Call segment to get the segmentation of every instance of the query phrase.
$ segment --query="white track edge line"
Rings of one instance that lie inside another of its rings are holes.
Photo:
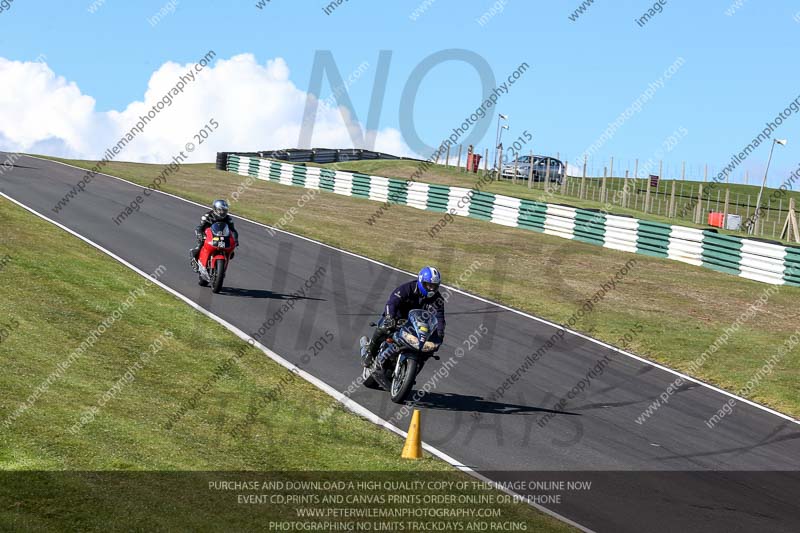
[[[461,294],[492,305],[561,330],[594,343],[638,361],[655,367],[684,379],[700,385],[796,424],[800,425],[800,420],[748,399],[742,397],[694,377],[682,373],[659,363],[626,351],[612,345],[539,317],[451,286],[442,284],[446,287]],[[256,221],[243,217],[234,215],[233,217],[270,229],[367,261],[415,277],[415,274],[364,256],[300,235]],[[156,189],[156,192],[205,208],[207,206],[180,196],[162,191]],[[48,162],[59,164],[80,170],[87,171],[87,169],[70,164],[25,154],[26,156]],[[120,177],[99,173],[96,175],[101,175],[122,181],[137,187],[143,186]],[[256,177],[256,179],[270,183],[272,182]]]
[[[407,437],[407,433],[351,399],[328,384],[297,366],[249,336],[244,331],[204,308],[184,295],[98,244],[56,221],[44,215],[0,191],[0,195],[20,207],[67,232],[99,250],[184,302],[197,311],[220,324],[246,342],[252,339],[255,346],[271,359],[293,373],[301,377],[336,400],[353,413],[404,438]],[[442,451],[428,444],[423,442],[423,449],[459,470],[509,495],[522,498],[521,503],[525,503],[545,514],[587,533],[595,532],[545,507],[529,501],[524,496],[513,491],[488,478]]]

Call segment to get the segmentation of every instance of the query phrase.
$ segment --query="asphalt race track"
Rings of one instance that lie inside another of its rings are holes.
[[[643,425],[634,420],[677,376],[569,333],[494,402],[489,398],[530,354],[546,343],[557,328],[467,295],[454,292],[447,305],[447,340],[440,353],[443,361],[453,356],[448,372],[418,404],[423,411],[423,440],[493,479],[592,480],[591,490],[564,492],[562,503],[545,506],[593,531],[799,531],[800,524],[800,428],[796,423],[742,402],[712,430],[704,424],[730,397],[695,382],[683,387]],[[325,273],[259,341],[341,392],[347,389],[359,373],[358,338],[380,311],[390,290],[410,277],[402,272],[279,231],[272,236],[265,227],[243,220],[236,222],[242,241],[225,282],[227,290],[217,296],[197,285],[186,255],[203,207],[162,194],[152,194],[135,214],[119,226],[111,222],[143,189],[132,184],[100,175],[64,209],[54,214],[52,208],[83,175],[82,170],[25,156],[0,178],[0,190],[23,204],[81,234],[149,273],[162,264],[168,268],[160,280],[248,333],[255,333],[322,265]],[[386,393],[358,388],[351,398],[389,421],[401,407],[390,403]],[[606,357],[605,362],[582,392],[559,409],[552,408]],[[329,331],[336,342],[303,364],[309,345]],[[442,363],[431,361],[417,381],[419,389]],[[488,333],[474,343],[465,340],[483,325]],[[395,424],[406,429],[407,415]],[[447,258],[432,258],[432,263],[445,263]],[[264,207],[283,211],[290,206]]]

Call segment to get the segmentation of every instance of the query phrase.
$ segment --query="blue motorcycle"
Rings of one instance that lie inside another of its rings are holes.
[[[420,309],[409,311],[408,319],[398,321],[396,331],[382,343],[374,360],[362,370],[362,381],[366,387],[376,389],[381,388],[389,391],[393,403],[402,404],[410,393],[416,377],[429,357],[440,359],[433,354],[439,347],[442,341],[437,337],[438,321],[434,313]],[[366,336],[360,339],[362,355],[364,357],[368,340]]]

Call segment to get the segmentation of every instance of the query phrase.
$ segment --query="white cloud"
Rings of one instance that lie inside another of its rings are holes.
[[[213,161],[216,151],[250,151],[294,147],[298,142],[307,94],[292,83],[288,66],[282,58],[270,60],[264,65],[258,63],[252,54],[242,54],[230,58],[218,60],[195,75],[195,81],[187,84],[182,93],[174,97],[172,105],[165,107],[115,159],[124,161],[166,162],[181,151],[188,141],[198,145],[189,161]],[[33,152],[78,158],[97,159],[131,129],[177,82],[181,75],[186,76],[194,64],[165,63],[151,75],[142,100],[132,102],[122,111],[97,112],[95,99],[82,93],[77,84],[55,74],[46,63],[13,61],[0,59],[0,150]],[[318,106],[311,145],[345,149],[354,146],[347,128],[363,127],[338,109]],[[375,149],[398,155],[413,155],[396,129],[387,128],[377,132]],[[221,125],[199,146],[194,136],[213,118]]]

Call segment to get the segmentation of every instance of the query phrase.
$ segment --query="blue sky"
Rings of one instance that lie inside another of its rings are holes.
[[[800,1],[779,0],[767,3],[745,0],[732,17],[725,14],[735,0],[696,2],[668,0],[662,11],[641,27],[634,21],[654,4],[650,2],[597,0],[573,22],[567,17],[581,4],[578,0],[553,2],[513,0],[462,2],[451,0],[415,0],[407,2],[348,0],[326,16],[323,1],[271,0],[262,10],[255,7],[257,0],[229,2],[182,0],[154,28],[148,23],[169,1],[97,0],[98,10],[89,14],[91,2],[14,0],[0,15],[0,58],[29,62],[44,53],[48,68],[94,99],[96,112],[123,111],[131,102],[144,100],[151,75],[168,61],[189,65],[211,48],[221,60],[249,52],[260,65],[281,57],[289,68],[289,80],[298,90],[307,92],[316,50],[331,50],[344,78],[365,61],[371,66],[349,90],[358,122],[366,122],[380,50],[392,50],[387,89],[381,107],[379,129],[401,130],[400,115],[412,112],[399,106],[402,92],[413,69],[429,55],[447,49],[467,49],[484,58],[499,82],[525,61],[531,67],[491,111],[486,135],[477,143],[482,149],[494,143],[496,110],[510,115],[508,140],[530,131],[536,153],[559,153],[575,160],[679,57],[685,61],[678,71],[593,154],[591,165],[598,170],[614,155],[617,168],[627,168],[634,158],[649,159],[679,127],[688,132],[663,158],[671,174],[685,160],[691,177],[706,163],[717,172],[800,93],[800,73],[797,69]],[[428,144],[435,145],[479,105],[482,99],[480,79],[473,66],[455,61],[440,64],[423,79],[412,114],[417,129]],[[770,182],[778,185],[800,162],[800,112],[786,119],[773,136],[790,139],[786,147],[776,149]],[[770,146],[765,142],[733,174],[738,183],[745,168],[751,170],[750,183],[760,179]],[[260,144],[255,130],[252,146],[214,146],[222,150],[278,148]],[[239,131],[213,142],[245,138],[248,132]],[[214,112],[214,101],[206,101],[207,109],[195,109],[198,116]],[[476,21],[495,6],[496,13],[482,26]],[[330,95],[330,84],[325,79],[321,99]],[[0,114],[0,139],[8,138]],[[415,21],[410,16],[417,8],[425,10]],[[230,119],[227,130],[237,127]]]

